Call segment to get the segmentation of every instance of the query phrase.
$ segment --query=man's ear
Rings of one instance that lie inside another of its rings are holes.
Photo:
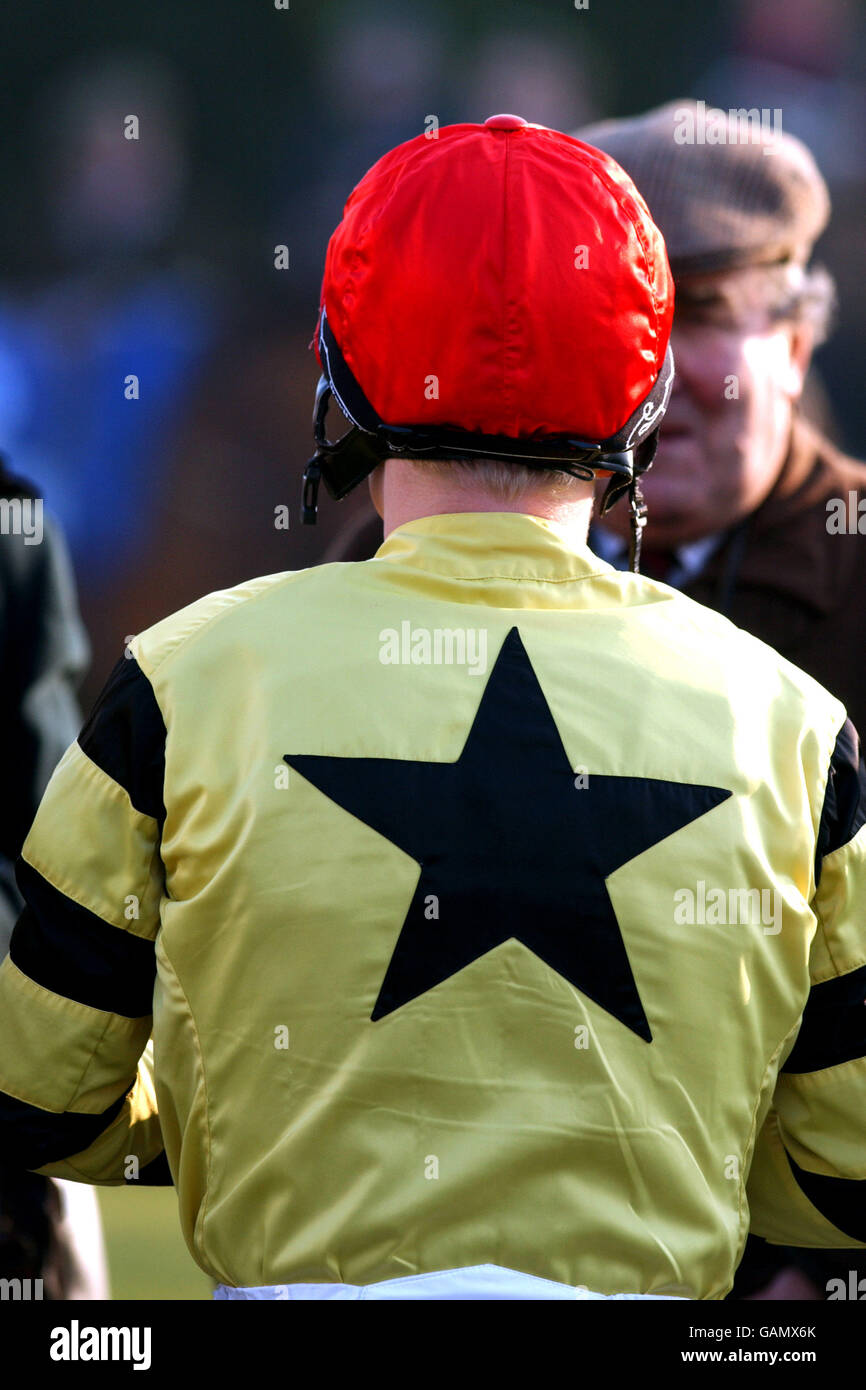
[[[795,323],[789,329],[790,361],[784,385],[786,392],[792,401],[796,402],[802,394],[814,348],[814,332],[811,325],[804,323]]]
[[[368,477],[368,489],[375,509],[380,517],[384,520],[384,482],[385,462],[378,465]]]

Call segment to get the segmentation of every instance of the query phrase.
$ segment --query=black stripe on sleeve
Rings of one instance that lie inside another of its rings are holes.
[[[165,724],[151,685],[132,656],[123,656],[115,666],[78,738],[79,745],[86,755],[127,792],[135,809],[163,824],[165,817],[164,796]]]
[[[847,1236],[854,1240],[866,1243],[866,1180],[836,1178],[812,1173],[799,1168],[786,1149],[786,1154],[794,1177],[803,1194],[822,1215]]]
[[[0,1091],[0,1141],[4,1163],[11,1167],[34,1169],[66,1159],[88,1148],[118,1115],[134,1082],[134,1077],[120,1097],[100,1114],[52,1113]]]
[[[866,1055],[866,965],[847,974],[812,987],[796,1042],[782,1069],[785,1073],[805,1073],[831,1067]]]
[[[820,879],[822,862],[825,857],[852,840],[866,821],[866,764],[862,756],[859,737],[851,720],[847,719],[838,735],[831,759],[828,779],[818,833],[815,866],[816,886]]]
[[[125,1179],[126,1184],[132,1186],[173,1186],[173,1180],[164,1151],[140,1170],[138,1178],[129,1178]]]
[[[26,904],[14,928],[10,944],[10,957],[19,970],[39,985],[59,995],[100,1010],[136,1019],[151,1014],[156,969],[154,943],[107,923],[60,892],[21,857],[16,863],[16,877]]]

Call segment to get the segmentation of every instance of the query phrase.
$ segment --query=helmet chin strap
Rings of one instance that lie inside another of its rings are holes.
[[[648,511],[642,491],[639,477],[636,473],[629,487],[630,525],[629,568],[632,573],[639,574],[643,530],[646,526]]]
[[[630,519],[629,568],[632,573],[640,573],[640,560],[643,534],[648,518],[648,511],[641,485],[641,477],[652,466],[657,450],[659,432],[657,428],[633,450],[630,477],[615,473],[610,478],[599,508],[599,516],[604,516],[623,495],[628,494]]]
[[[633,573],[639,573],[642,536],[647,521],[648,511],[640,484],[640,474],[635,470],[630,478],[614,475],[610,478],[599,508],[599,515],[603,517],[624,495],[628,493],[630,518],[629,569]]]

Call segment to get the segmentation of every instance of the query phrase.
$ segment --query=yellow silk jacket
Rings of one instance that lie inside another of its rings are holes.
[[[49,785],[18,864],[26,906],[0,971],[0,1133],[7,1162],[96,1184],[173,1180],[186,1242],[199,1265],[221,1283],[371,1282],[488,1262],[593,1290],[723,1298],[750,1230],[786,1245],[864,1246],[866,1157],[866,835],[858,741],[840,702],[770,649],[666,586],[612,569],[554,523],[517,513],[428,517],[395,530],[372,560],[268,576],[204,598],[135,637]]]

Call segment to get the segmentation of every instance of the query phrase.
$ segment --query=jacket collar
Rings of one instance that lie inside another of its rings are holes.
[[[590,551],[586,542],[576,543],[571,529],[553,521],[522,513],[468,512],[437,515],[409,522],[391,532],[374,556],[374,561],[395,562],[449,577],[558,582],[569,581],[612,572],[612,567]]]

